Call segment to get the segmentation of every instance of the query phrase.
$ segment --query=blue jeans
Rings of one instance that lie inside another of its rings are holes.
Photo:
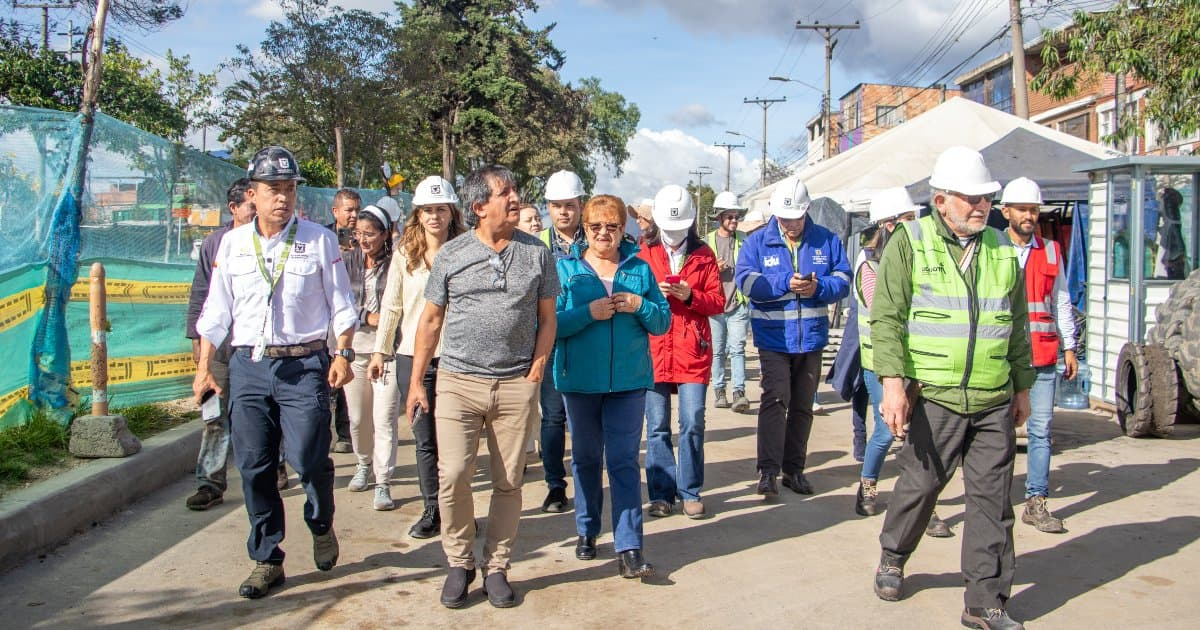
[[[884,420],[880,410],[883,394],[882,386],[876,374],[871,370],[863,369],[863,375],[865,384],[869,393],[874,419],[874,427],[872,433],[865,449],[861,477],[866,479],[877,480],[885,458],[893,440],[893,435]]]
[[[685,500],[699,500],[704,480],[704,443],[706,385],[701,383],[656,383],[652,390],[647,390],[645,403],[647,451],[646,456],[646,477],[650,501],[664,501],[673,505],[677,496]],[[671,439],[671,392],[677,388],[679,401],[679,456],[677,467]]]
[[[573,439],[572,466],[575,483],[575,509],[577,532],[580,536],[598,536],[603,508],[602,476],[605,467],[608,474],[612,504],[612,523],[615,552],[642,548],[643,522],[641,503],[641,476],[639,456],[646,389],[603,394],[564,393],[563,397]]]
[[[712,335],[713,359],[711,381],[716,391],[724,390],[726,384],[725,359],[727,355],[731,366],[733,390],[745,392],[745,347],[749,318],[748,306],[741,304],[734,311],[709,318]]]
[[[1056,382],[1056,365],[1036,367],[1036,379],[1030,391],[1031,413],[1026,425],[1028,435],[1027,454],[1026,499],[1036,496],[1048,497],[1048,478],[1051,454],[1050,441]]]
[[[208,488],[223,495],[227,488],[227,465],[231,442],[230,435],[229,403],[228,398],[230,394],[229,379],[229,357],[227,351],[221,355],[220,350],[210,363],[210,370],[217,385],[223,393],[219,398],[221,416],[204,423],[195,472],[198,488]]]
[[[545,480],[550,489],[566,487],[565,450],[567,415],[562,394],[556,389],[552,377],[542,379],[540,394],[540,403],[542,414],[540,429],[540,448]]]

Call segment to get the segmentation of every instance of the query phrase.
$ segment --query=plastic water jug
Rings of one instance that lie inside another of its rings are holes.
[[[1060,360],[1058,367],[1057,399],[1056,406],[1068,409],[1089,409],[1090,370],[1084,361],[1079,362],[1077,376],[1072,380],[1067,380],[1063,377],[1064,365]]]

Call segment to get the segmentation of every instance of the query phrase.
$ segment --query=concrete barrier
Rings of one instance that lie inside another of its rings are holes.
[[[194,471],[203,423],[195,420],[144,440],[141,452],[126,458],[93,460],[24,490],[14,492],[0,500],[0,571],[13,567],[30,556],[50,550],[79,532],[86,530],[132,503]]]

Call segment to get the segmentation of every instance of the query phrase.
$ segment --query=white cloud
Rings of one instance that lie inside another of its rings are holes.
[[[633,205],[645,198],[652,198],[657,191],[667,184],[685,185],[696,177],[688,173],[702,166],[709,166],[713,172],[702,180],[719,192],[724,188],[726,149],[706,143],[678,129],[659,131],[643,128],[632,137],[627,146],[631,155],[624,165],[624,173],[618,178],[607,169],[600,169],[597,174],[596,193],[615,194]],[[749,160],[741,153],[736,151],[731,154],[731,189],[739,193],[754,186],[758,179],[759,162]]]
[[[688,104],[675,111],[668,116],[668,120],[674,124],[684,127],[704,127],[723,124],[723,121],[718,121],[710,110],[705,106],[701,104]]]
[[[917,83],[929,83],[964,59],[997,33],[1008,17],[1005,3],[967,3],[955,0],[856,0],[840,3],[821,3],[813,10],[791,0],[710,0],[702,5],[692,0],[582,0],[586,4],[627,12],[638,12],[658,6],[687,30],[710,37],[741,37],[747,35],[764,35],[785,41],[792,37],[794,25],[799,19],[809,24],[816,20],[830,24],[849,24],[859,20],[861,29],[841,32],[833,63],[846,70],[873,73],[881,80],[900,79],[938,47],[941,38],[949,32],[966,27],[942,58],[931,63],[932,67],[918,77]],[[798,41],[809,40],[805,49],[811,52],[823,49],[823,40],[817,32],[806,31],[794,34]],[[1025,37],[1030,40],[1038,34],[1036,21],[1026,20]],[[984,7],[977,13],[971,10],[974,5]],[[799,50],[799,45],[793,44],[792,49]]]
[[[383,12],[395,13],[395,0],[335,0],[330,6],[339,6],[345,9],[360,9],[378,13]],[[285,16],[279,0],[259,0],[246,11],[252,16],[268,20],[280,20]]]

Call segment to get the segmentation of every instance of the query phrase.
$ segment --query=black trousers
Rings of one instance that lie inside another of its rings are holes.
[[[304,521],[314,535],[324,534],[332,527],[334,510],[334,465],[329,455],[330,391],[327,380],[330,358],[323,351],[305,357],[267,358],[253,363],[250,348],[237,348],[230,362],[230,406],[234,454],[241,476],[246,506],[251,528],[247,544],[250,559],[281,565],[285,554],[279,546],[285,535],[284,507],[276,482],[281,441],[287,462],[297,473],[307,497],[303,510]]]
[[[439,482],[438,473],[438,450],[435,419],[438,358],[433,358],[423,376],[422,380],[429,405],[429,411],[419,411],[411,421],[411,429],[414,437],[417,473],[419,488],[425,506],[437,506]],[[409,384],[413,367],[413,357],[397,354],[395,359],[397,383],[399,387],[401,406],[406,405]]]
[[[1014,514],[1010,499],[1015,449],[1015,434],[1009,405],[964,416],[920,397],[913,412],[906,441],[898,456],[899,474],[887,511],[879,541],[884,553],[902,562],[915,550],[922,537],[938,496],[961,463],[965,488],[965,522],[961,556],[961,570],[966,585],[965,602],[967,607],[1003,607],[1011,592],[1015,562],[1013,539]]]
[[[822,351],[802,353],[784,353],[760,349],[760,357],[762,396],[758,417],[757,470],[762,473],[775,475],[779,473],[792,474],[802,473],[805,467],[808,442],[813,422],[812,405],[820,376]]]
[[[336,434],[335,438],[338,441],[351,442],[349,423],[348,406],[343,388],[339,388],[332,390],[333,402],[334,430]]]

